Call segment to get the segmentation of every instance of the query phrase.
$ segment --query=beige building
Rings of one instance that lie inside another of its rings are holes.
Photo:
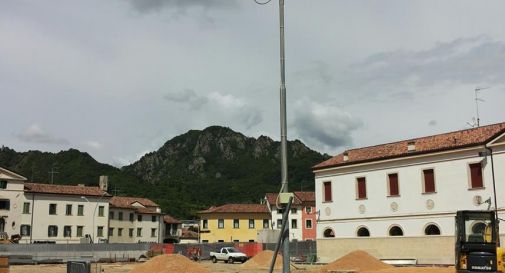
[[[108,218],[109,204],[110,195],[98,187],[77,186],[33,183],[24,183],[24,192],[21,204],[22,210],[20,214],[21,221],[20,232],[22,236],[21,243],[42,243],[46,242],[65,243],[79,243],[92,241],[96,243],[107,241]]]
[[[24,182],[26,178],[4,168],[0,168],[0,232],[6,232],[10,236],[16,234],[20,234],[20,218],[22,210]]]
[[[163,239],[161,231],[163,227],[162,224],[163,219],[160,207],[152,201],[146,198],[128,197],[123,197],[115,196],[110,199],[110,205],[109,220],[110,226],[108,232],[110,243],[127,243],[150,242],[154,242],[161,243]]]

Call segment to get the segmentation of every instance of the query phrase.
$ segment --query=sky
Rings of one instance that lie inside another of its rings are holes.
[[[101,162],[122,166],[133,163],[146,153],[157,150],[164,142],[191,129],[203,129],[212,125],[226,126],[251,137],[265,135],[280,140],[279,101],[280,82],[278,0],[260,6],[253,0],[130,0],[44,1],[4,0],[0,3],[0,144],[19,151],[38,150],[55,152],[75,148],[88,153]],[[475,88],[491,87],[478,91],[480,125],[505,122],[505,29],[503,25],[504,1],[427,0],[353,1],[327,0],[285,0],[287,108],[288,139],[299,139],[312,149],[333,155],[349,149],[469,128],[476,117]]]

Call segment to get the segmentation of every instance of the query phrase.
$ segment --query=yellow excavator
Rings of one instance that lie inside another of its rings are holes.
[[[472,273],[476,272],[495,273],[500,272],[505,273],[504,259],[505,249],[498,247],[499,238],[497,230],[497,218],[494,211],[479,211],[466,210],[457,212],[455,221],[456,225],[455,266],[458,273]]]

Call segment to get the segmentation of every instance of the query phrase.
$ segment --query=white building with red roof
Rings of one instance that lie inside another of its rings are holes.
[[[26,178],[11,171],[0,167],[0,232],[6,232],[9,236],[20,233],[21,214],[24,185]]]
[[[355,249],[365,249],[380,258],[414,258],[423,263],[454,263],[454,213],[459,210],[487,210],[489,202],[491,209],[497,209],[500,218],[505,218],[505,126],[505,122],[470,129],[367,147],[348,150],[326,161],[314,166],[316,202],[319,217],[317,229],[318,253],[322,260],[333,260]],[[501,230],[505,232],[505,226],[501,225]]]
[[[24,183],[24,191],[20,205],[20,217],[21,217],[19,234],[22,236],[21,243],[70,243],[93,242],[97,243],[107,241],[108,219],[109,203],[110,195],[99,187],[90,187],[82,185],[64,185],[33,183]]]
[[[288,217],[288,222],[290,230],[289,235],[291,240],[296,240],[300,241],[307,240],[316,240],[316,227],[317,225],[316,220],[315,197],[315,192],[294,192],[294,197]],[[278,193],[268,193],[265,195],[266,205],[271,213],[272,227],[276,229],[281,229],[282,217],[284,211],[278,203]]]

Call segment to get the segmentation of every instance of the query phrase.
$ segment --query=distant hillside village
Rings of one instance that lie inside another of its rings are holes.
[[[293,206],[289,212],[290,239],[298,241],[317,241],[317,254],[322,261],[330,261],[355,249],[365,249],[382,259],[416,259],[419,263],[436,264],[449,264],[454,262],[454,217],[457,210],[496,210],[500,219],[505,216],[505,151],[505,122],[470,129],[348,150],[313,167],[315,178],[315,192],[294,192]],[[210,243],[221,242],[270,242],[280,227],[283,210],[277,206],[278,193],[265,193],[264,198],[256,204],[228,204],[211,207],[198,213],[200,219],[196,229],[183,229],[183,222],[163,213],[157,204],[146,198],[111,196],[107,192],[107,177],[101,177],[99,187],[69,186],[29,183],[26,178],[4,168],[0,168],[0,231],[21,235],[20,243],[81,243],[190,242]],[[505,227],[501,220],[500,229]],[[505,238],[503,231],[499,236]]]

